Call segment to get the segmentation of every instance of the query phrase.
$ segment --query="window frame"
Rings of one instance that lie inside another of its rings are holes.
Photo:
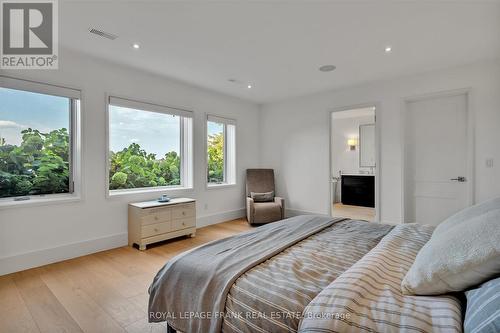
[[[0,209],[27,206],[34,206],[55,203],[80,201],[82,196],[82,138],[81,121],[82,99],[82,91],[78,89],[54,84],[40,82],[0,75],[0,87],[3,88],[65,98],[69,98],[69,124],[68,128],[69,134],[69,147],[68,158],[69,168],[68,172],[69,184],[68,193],[41,194],[22,196],[4,198],[0,198]]]
[[[237,123],[236,119],[226,117],[208,113],[205,113],[205,130],[204,143],[205,169],[204,176],[206,189],[214,189],[232,187],[237,186],[237,155],[236,150],[237,144],[236,131]],[[224,149],[223,176],[223,183],[212,183],[208,181],[208,122],[215,122],[223,125]],[[227,143],[228,131],[227,129],[228,125],[234,126],[233,152],[234,158],[233,164],[232,177],[228,182],[227,174],[228,176],[228,147]]]
[[[190,110],[153,103],[120,96],[115,94],[106,94],[106,110],[105,115],[106,131],[105,164],[106,168],[105,173],[105,192],[106,198],[111,198],[126,195],[161,192],[166,193],[181,193],[192,192],[194,189],[194,139],[194,112]],[[145,112],[151,112],[170,115],[175,115],[180,117],[180,175],[181,185],[173,185],[149,187],[144,187],[129,189],[121,189],[111,190],[109,173],[110,167],[110,123],[109,119],[110,109],[111,105],[122,107],[129,108]]]

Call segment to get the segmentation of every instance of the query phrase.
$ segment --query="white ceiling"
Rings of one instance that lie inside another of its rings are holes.
[[[115,1],[65,1],[59,4],[61,44],[65,47],[183,81],[188,83],[260,103],[377,80],[432,70],[500,57],[500,2],[475,0],[467,1],[279,1]],[[88,27],[95,27],[120,36],[114,42],[89,34]],[[337,70],[327,73],[319,72],[318,67],[325,64],[337,65]],[[384,54],[385,45],[393,46],[393,54]],[[130,48],[133,42],[141,43],[138,51]],[[229,83],[230,77],[239,80],[241,84]],[[253,89],[246,89],[247,83],[253,84]]]

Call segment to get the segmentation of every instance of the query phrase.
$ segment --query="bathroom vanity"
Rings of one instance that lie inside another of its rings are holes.
[[[341,198],[342,204],[347,205],[370,207],[375,207],[375,176],[371,174],[341,174]]]

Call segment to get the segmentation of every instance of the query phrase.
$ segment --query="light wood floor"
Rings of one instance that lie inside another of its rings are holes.
[[[341,203],[334,203],[332,209],[332,216],[337,217],[344,217],[354,219],[358,219],[370,221],[374,222],[375,218],[375,208],[357,206],[345,205]]]
[[[0,277],[0,332],[110,332],[165,332],[166,328],[163,324],[147,324],[148,288],[154,276],[168,259],[184,251],[204,243],[236,234],[251,229],[244,219],[231,221],[198,229],[195,238],[182,238],[164,242],[145,251],[140,251],[134,248],[124,247],[98,253]]]

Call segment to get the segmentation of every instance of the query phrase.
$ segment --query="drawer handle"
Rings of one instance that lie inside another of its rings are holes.
[[[182,222],[182,225],[185,226],[185,224],[186,223]]]
[[[156,216],[153,218],[156,220],[158,220],[158,217]]]
[[[184,211],[182,211],[182,215],[186,215],[186,212]]]
[[[159,229],[155,228],[154,227],[154,231],[157,232],[159,231]]]

